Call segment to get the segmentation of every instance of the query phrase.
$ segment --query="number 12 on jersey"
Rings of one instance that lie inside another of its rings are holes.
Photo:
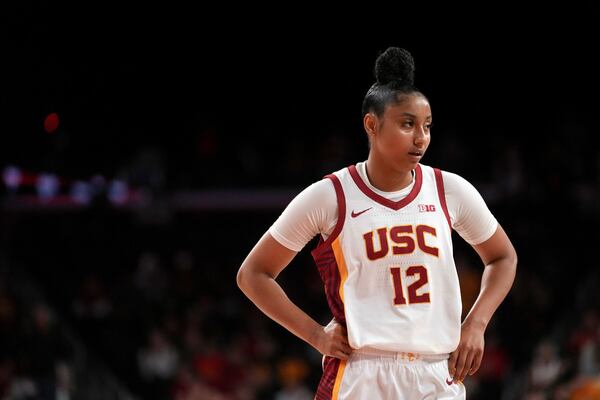
[[[418,290],[423,286],[428,283],[428,276],[427,269],[421,265],[407,267],[404,274],[407,277],[415,277],[415,280],[406,287],[406,293],[403,284],[402,269],[399,267],[391,267],[390,271],[392,278],[394,293],[394,305],[401,305],[423,303],[430,303],[430,297],[429,292],[422,293],[418,293]]]

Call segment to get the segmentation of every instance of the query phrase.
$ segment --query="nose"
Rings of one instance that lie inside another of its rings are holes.
[[[421,147],[425,145],[427,139],[426,137],[426,133],[424,127],[420,126],[415,127],[414,136],[414,144],[419,147]]]

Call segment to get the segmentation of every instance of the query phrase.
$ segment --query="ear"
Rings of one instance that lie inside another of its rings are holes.
[[[363,118],[363,125],[366,132],[370,140],[376,133],[378,124],[377,118],[374,114],[369,112],[370,113],[365,114]]]

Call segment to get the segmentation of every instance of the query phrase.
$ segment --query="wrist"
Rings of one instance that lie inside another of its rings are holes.
[[[307,341],[310,345],[316,349],[319,349],[319,347],[321,340],[321,336],[323,332],[323,326],[317,323],[315,323],[311,330]]]
[[[489,321],[482,318],[470,317],[468,315],[462,325],[466,327],[483,331],[487,328]]]

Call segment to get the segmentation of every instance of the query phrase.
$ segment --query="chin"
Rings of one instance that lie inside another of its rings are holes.
[[[398,173],[406,173],[415,169],[418,163],[419,162],[403,161],[405,162],[400,162],[395,164],[394,166],[394,170]]]

